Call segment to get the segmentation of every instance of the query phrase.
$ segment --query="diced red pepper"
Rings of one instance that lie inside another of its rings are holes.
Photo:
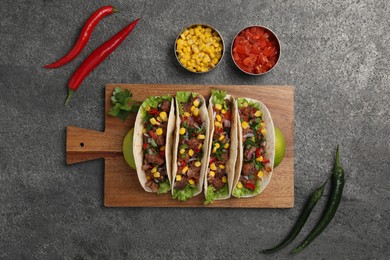
[[[165,158],[165,151],[160,151],[159,153],[160,157]]]
[[[258,148],[256,151],[256,156],[257,158],[261,156],[261,148]]]
[[[144,150],[147,149],[148,145],[149,144],[145,143],[144,142],[143,147]]]
[[[154,108],[152,108],[149,110],[149,114],[156,115],[158,113],[158,109]]]
[[[252,184],[254,183],[247,181],[249,182],[247,182],[243,185],[250,190],[254,190],[255,188],[255,184]]]
[[[209,163],[211,164],[216,161],[217,158],[215,157],[210,157],[210,159]]]
[[[150,129],[149,134],[153,139],[156,139],[157,137],[156,133],[152,130],[151,131]]]

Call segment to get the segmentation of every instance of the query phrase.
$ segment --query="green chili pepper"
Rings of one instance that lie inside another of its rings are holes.
[[[293,241],[295,238],[297,236],[307,220],[311,212],[317,203],[318,201],[322,196],[323,195],[325,186],[328,181],[328,177],[324,184],[316,189],[315,190],[306,204],[303,211],[300,215],[295,225],[287,237],[281,242],[276,246],[272,248],[263,250],[262,253],[269,254],[269,253],[273,253],[283,248]]]
[[[330,223],[334,216],[340,203],[345,182],[344,175],[344,171],[340,164],[339,153],[339,147],[337,146],[335,162],[332,172],[331,176],[332,188],[331,194],[325,209],[322,216],[320,220],[316,226],[306,238],[304,242],[293,250],[293,253],[297,253],[301,251],[311,243],[326,227]]]

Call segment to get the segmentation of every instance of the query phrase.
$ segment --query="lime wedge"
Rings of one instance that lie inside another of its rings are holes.
[[[123,141],[123,147],[122,145],[123,155],[127,163],[132,169],[136,169],[135,162],[133,154],[133,140],[134,128],[132,128],[126,135]]]

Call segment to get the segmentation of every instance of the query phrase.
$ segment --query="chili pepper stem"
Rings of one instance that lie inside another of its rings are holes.
[[[74,90],[69,89],[68,92],[67,97],[65,103],[65,105],[68,105],[70,100],[70,99],[74,93]]]
[[[113,7],[113,13],[120,13],[120,10],[117,8],[113,6],[112,9]]]
[[[336,154],[335,163],[335,167],[337,168],[341,167],[340,163],[339,152],[339,145],[337,145]]]

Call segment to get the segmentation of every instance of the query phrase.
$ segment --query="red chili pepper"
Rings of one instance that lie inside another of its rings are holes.
[[[73,48],[64,56],[55,62],[44,66],[44,68],[57,68],[62,66],[68,63],[74,59],[84,48],[88,42],[93,31],[97,24],[105,17],[114,13],[120,12],[114,7],[112,6],[104,6],[93,13],[89,18],[85,24],[77,41]]]
[[[255,189],[255,185],[251,182],[247,182],[243,185],[250,190],[254,190]]]
[[[132,22],[127,26],[115,35],[92,52],[84,61],[72,76],[68,84],[68,95],[65,104],[68,104],[72,95],[76,91],[87,75],[105,59],[109,55],[121,44],[134,28],[138,22],[139,18]]]
[[[152,108],[149,110],[149,114],[153,114],[154,115],[158,113],[158,109],[154,108]]]

